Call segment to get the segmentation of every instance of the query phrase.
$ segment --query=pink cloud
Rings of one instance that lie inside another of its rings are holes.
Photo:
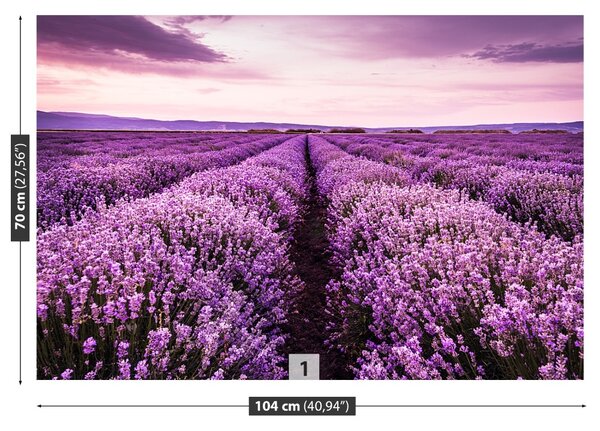
[[[148,59],[159,61],[184,61],[215,62],[226,61],[226,56],[201,43],[181,34],[169,32],[142,17],[136,16],[38,16],[38,44],[43,48],[44,44],[52,43],[74,51],[86,51],[116,55],[121,52],[142,56]]]
[[[551,45],[555,43],[581,42],[583,35],[583,18],[579,16],[368,16],[320,16],[311,20],[304,17],[289,17],[289,33],[296,35],[303,33],[318,41],[326,41],[319,46],[331,54],[366,59],[407,58],[431,58],[462,55],[480,50],[489,45],[529,43],[538,43],[542,45]]]

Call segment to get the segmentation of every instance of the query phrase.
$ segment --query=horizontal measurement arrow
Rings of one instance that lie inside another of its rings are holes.
[[[454,408],[585,408],[586,404],[401,404],[397,405],[357,405],[356,408]],[[248,405],[211,405],[189,404],[38,404],[37,407],[42,408],[248,408]]]

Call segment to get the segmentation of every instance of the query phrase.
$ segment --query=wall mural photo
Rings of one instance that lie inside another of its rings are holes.
[[[289,354],[319,354],[319,379],[583,379],[583,17],[570,16],[81,16],[37,17],[37,379],[102,379],[288,379],[292,365]]]

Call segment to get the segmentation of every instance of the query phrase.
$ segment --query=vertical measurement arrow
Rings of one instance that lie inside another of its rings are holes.
[[[22,385],[22,241],[19,241],[19,385]],[[19,135],[22,135],[22,16],[19,16]],[[12,182],[14,182],[14,174],[13,176]]]
[[[21,250],[22,244],[19,240],[19,385],[22,385],[22,285],[21,276],[22,278],[21,269]],[[22,16],[19,16],[19,134],[22,134]]]
[[[19,15],[19,135],[11,135],[11,242],[19,242],[19,366],[19,384],[22,385],[22,243],[30,241],[30,200],[29,196],[30,166],[30,135],[22,135],[22,17]]]
[[[21,250],[23,242],[19,241],[19,385],[22,385],[22,273],[21,269],[22,265],[21,261],[22,257]],[[19,15],[19,134],[22,134],[22,17]]]

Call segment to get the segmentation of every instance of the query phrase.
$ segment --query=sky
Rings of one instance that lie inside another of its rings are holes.
[[[337,126],[363,126],[368,127],[454,125],[523,122],[562,122],[583,120],[583,17],[572,16],[38,16],[38,110],[65,111],[168,120],[268,121]]]

